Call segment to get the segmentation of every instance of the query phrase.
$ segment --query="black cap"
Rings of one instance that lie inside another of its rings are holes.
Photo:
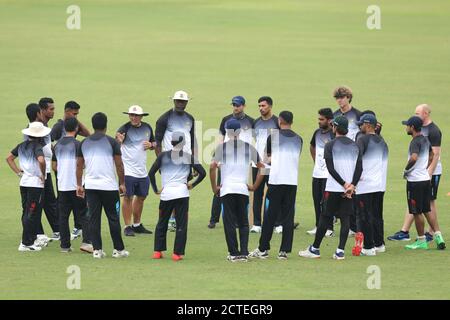
[[[377,120],[375,116],[374,115],[370,113],[366,113],[360,117],[360,120],[356,122],[356,125],[360,126],[365,123],[366,123],[370,124],[374,126],[377,124]]]
[[[421,118],[417,116],[413,116],[408,119],[409,120],[403,121],[402,120],[402,124],[408,126],[413,126],[416,130],[417,131],[421,130],[422,126],[423,126],[423,122]]]
[[[348,119],[346,117],[342,116],[336,116],[338,117],[334,118],[332,124],[337,127],[346,130],[348,130]]]

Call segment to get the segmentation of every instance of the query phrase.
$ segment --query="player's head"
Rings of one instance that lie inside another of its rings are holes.
[[[107,117],[104,113],[100,112],[96,113],[92,116],[92,125],[95,131],[106,131],[107,127]]]
[[[39,102],[39,105],[41,109],[42,115],[45,119],[52,119],[54,116],[55,108],[53,99],[48,97],[43,97],[45,98],[41,98]]]
[[[288,127],[290,128],[293,122],[293,113],[289,111],[284,111],[280,112],[278,120],[280,128],[284,128]]]
[[[64,108],[65,116],[65,118],[77,118],[78,114],[79,114],[80,106],[77,102],[73,101],[67,101]]]
[[[421,118],[423,122],[429,119],[431,114],[431,107],[427,104],[421,104],[417,106],[415,110],[415,115]]]
[[[371,113],[365,113],[365,114],[361,116],[359,121],[355,122],[360,128],[361,132],[365,134],[368,133],[375,132],[375,129],[377,124],[377,120],[375,116]]]
[[[189,100],[189,96],[188,96],[187,92],[183,91],[177,91],[172,98],[174,103],[174,108],[176,112],[183,113],[185,110]]]
[[[402,120],[402,124],[406,126],[406,131],[408,135],[412,135],[415,133],[421,132],[422,126],[423,126],[423,122],[421,118],[417,116],[413,116],[408,119],[409,120],[403,121]]]
[[[139,127],[141,125],[143,117],[149,115],[149,114],[144,112],[142,108],[138,105],[132,105],[131,107],[130,105],[128,112],[123,112],[123,113],[128,115],[130,120],[131,125],[135,127]]]
[[[273,105],[273,101],[271,97],[267,96],[263,96],[258,99],[258,105],[260,113],[262,116],[266,116],[270,114]]]
[[[348,119],[343,116],[337,116],[337,117],[333,119],[332,123],[333,127],[333,133],[337,136],[342,136],[347,134],[348,132]]]
[[[240,122],[236,119],[232,118],[231,119],[227,121],[225,126],[226,132],[230,139],[238,138],[239,134],[240,134],[241,126]]]
[[[332,120],[333,120],[333,113],[331,109],[329,108],[323,108],[318,110],[318,122],[319,128],[323,129],[327,129],[330,128]]]
[[[239,115],[243,113],[244,112],[245,104],[246,102],[244,97],[242,96],[236,96],[232,98],[231,104],[233,107],[233,114],[235,115]]]
[[[28,119],[30,123],[32,122],[41,121],[41,109],[38,104],[34,103],[31,103],[27,105],[26,110],[26,114]]]
[[[353,96],[351,88],[350,88],[346,86],[341,86],[336,88],[333,92],[333,96],[336,100],[337,104],[342,108],[347,106],[351,103]]]
[[[78,120],[74,117],[70,118],[68,118],[64,120],[64,128],[67,133],[73,133],[78,131]]]

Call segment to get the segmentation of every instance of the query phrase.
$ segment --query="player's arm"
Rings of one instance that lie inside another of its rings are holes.
[[[217,171],[218,167],[219,167],[217,162],[213,160],[213,161],[210,165],[210,178],[211,186],[212,190],[215,195],[219,195],[218,194],[220,190],[220,186],[217,185]]]
[[[248,189],[249,191],[253,191],[257,190],[263,181],[264,179],[264,175],[263,168],[264,170],[264,165],[262,162],[258,162],[256,165],[258,169],[257,175],[255,181],[255,182],[252,186],[248,186]]]
[[[337,182],[341,185],[345,187],[346,183],[337,171],[335,170],[332,152],[333,142],[330,142],[325,145],[324,152],[324,158],[329,173],[334,179]]]
[[[439,146],[434,146],[431,148],[430,157],[432,153],[432,156],[429,161],[428,172],[431,178],[436,168],[440,157],[441,151],[441,147]]]
[[[156,123],[155,132],[155,139],[156,143],[155,152],[156,156],[160,156],[159,155],[162,151],[162,143],[167,126],[168,117],[165,114],[159,118]]]
[[[202,165],[199,163],[195,163],[193,166],[194,170],[198,173],[198,175],[196,179],[192,184],[188,184],[188,188],[191,189],[198,185],[206,176],[206,172]]]
[[[81,136],[86,137],[90,136],[90,132],[86,126],[80,122],[78,122],[79,130],[78,129],[78,134]]]
[[[316,151],[316,147],[315,138],[317,130],[313,135],[311,140],[310,143],[310,153],[313,161],[315,164]]]
[[[126,194],[124,172],[124,167],[121,155],[114,155],[114,160],[116,168],[117,175],[119,179],[119,185],[120,193],[122,194]]]
[[[412,169],[416,163],[418,159],[418,153],[412,153],[405,168],[405,174],[406,174],[412,171]]]
[[[159,190],[157,185],[155,176],[158,171],[161,167],[161,160],[162,156],[160,153],[150,169],[148,175],[150,180],[150,184],[155,194],[160,194],[161,192]]]
[[[9,166],[14,173],[20,177],[23,175],[23,171],[17,167],[16,162],[15,163],[16,156],[11,153],[9,153],[6,159],[7,162]]]

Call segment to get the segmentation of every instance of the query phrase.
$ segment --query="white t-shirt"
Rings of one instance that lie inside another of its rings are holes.
[[[77,187],[76,170],[77,164],[77,151],[79,147],[80,143],[73,137],[64,136],[55,144],[54,150],[53,161],[57,161],[58,186],[58,190],[63,192],[70,191],[76,191]]]
[[[298,185],[298,169],[301,151],[302,149],[303,141],[301,137],[291,130],[275,130],[269,137],[267,143],[267,154],[271,156],[271,162],[270,173],[268,183],[271,185]]]
[[[418,158],[416,162],[407,175],[407,181],[412,182],[429,181],[430,177],[427,170],[429,159],[429,154],[431,150],[431,145],[428,139],[424,135],[420,135],[413,138],[410,144],[408,154],[408,161],[413,153],[418,154]]]
[[[184,133],[185,140],[185,144],[183,148],[184,152],[192,154],[195,140],[195,122],[193,117],[187,112],[179,113],[171,109],[162,115],[156,122],[155,137],[157,144],[161,146],[162,151],[168,151],[173,149],[171,142],[173,133],[178,132]]]
[[[40,188],[44,188],[44,183],[40,178],[42,175],[40,168],[39,162],[37,161],[37,157],[44,156],[43,147],[39,140],[28,140],[23,142],[14,148],[11,152],[14,156],[19,158],[19,163],[20,167],[23,172],[23,175],[20,181],[20,186],[23,187]]]
[[[82,141],[78,149],[77,157],[83,157],[85,162],[85,189],[89,190],[118,191],[118,184],[116,176],[116,168],[114,160],[114,156],[121,155],[120,145],[116,140],[109,136],[99,133],[95,133]]]
[[[328,178],[328,172],[325,161],[324,156],[324,148],[326,143],[334,139],[334,135],[331,129],[325,132],[320,128],[315,131],[313,135],[310,143],[315,149],[315,161],[313,171],[313,175],[312,173],[313,178],[324,179]]]
[[[121,147],[122,157],[124,166],[125,176],[129,176],[137,178],[145,178],[148,176],[147,163],[147,152],[144,148],[143,143],[146,141],[154,142],[155,141],[152,128],[149,124],[142,122],[140,127],[133,127],[130,122],[118,129],[118,132],[125,134],[125,138]]]

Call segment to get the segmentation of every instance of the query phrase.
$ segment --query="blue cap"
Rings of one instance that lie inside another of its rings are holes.
[[[235,104],[239,106],[244,105],[245,105],[245,98],[241,96],[236,96],[232,98],[232,100],[231,104],[233,105]]]
[[[237,119],[233,119],[228,120],[225,125],[226,129],[237,130],[241,129],[241,125],[239,121]]]
[[[375,116],[372,114],[367,114],[369,113],[362,115],[359,121],[356,122],[356,125],[360,126],[365,123],[367,123],[375,126],[377,124],[377,120]]]
[[[421,118],[417,116],[413,116],[408,119],[409,120],[403,121],[402,120],[402,124],[405,125],[410,126],[414,126],[416,130],[420,130],[422,128],[423,124],[423,122]]]

